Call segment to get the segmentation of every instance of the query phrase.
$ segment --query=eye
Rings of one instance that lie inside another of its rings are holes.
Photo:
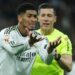
[[[38,15],[30,14],[26,17],[31,18],[32,17],[37,18],[37,16]]]
[[[46,15],[49,17],[53,17],[53,15],[51,14]]]
[[[34,15],[34,18],[37,18],[37,15]]]
[[[26,16],[30,18],[32,17],[32,14],[30,14],[28,15]]]

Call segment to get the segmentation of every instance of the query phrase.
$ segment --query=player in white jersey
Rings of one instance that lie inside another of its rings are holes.
[[[22,4],[18,9],[17,15],[18,19],[18,25],[10,27],[3,29],[0,33],[0,75],[29,75],[30,73],[31,68],[34,62],[36,57],[36,53],[38,53],[44,62],[48,64],[51,63],[52,59],[50,59],[50,56],[53,54],[49,53],[48,55],[49,50],[48,52],[46,51],[50,49],[50,46],[48,46],[48,40],[45,38],[41,38],[43,37],[39,34],[35,32],[30,32],[30,30],[32,30],[35,26],[35,24],[37,20],[37,13],[35,9],[34,5],[28,3],[26,4]],[[58,41],[55,41],[55,45],[59,44],[60,40],[56,40]],[[54,45],[54,42],[53,43]]]

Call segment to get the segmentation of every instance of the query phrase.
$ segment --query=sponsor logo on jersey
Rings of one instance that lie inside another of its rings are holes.
[[[18,53],[17,58],[18,60],[24,62],[30,62],[36,55],[36,53],[34,52],[23,52],[19,54]]]

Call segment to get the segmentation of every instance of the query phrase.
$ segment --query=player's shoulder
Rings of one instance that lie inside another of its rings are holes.
[[[67,40],[65,41],[70,40],[69,36],[63,32],[57,29],[55,29],[55,34],[57,34],[57,36],[61,36],[62,41],[63,40]]]
[[[14,30],[16,30],[16,26],[13,26],[5,28],[0,31],[0,34],[5,34],[9,35],[11,31],[12,32]]]
[[[65,34],[61,31],[55,28],[54,31],[56,35],[56,33],[62,36]]]
[[[59,36],[64,37],[66,37],[67,39],[68,35],[61,31],[57,29],[55,29],[55,34],[56,32]]]

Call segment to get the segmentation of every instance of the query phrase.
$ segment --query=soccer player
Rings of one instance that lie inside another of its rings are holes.
[[[40,29],[39,29],[36,31],[48,38],[49,41],[51,42],[55,40],[60,36],[61,36],[61,44],[55,48],[56,53],[55,53],[54,57],[55,56],[51,64],[49,65],[47,65],[41,61],[38,55],[37,56],[37,57],[32,69],[31,75],[36,75],[34,74],[39,75],[64,75],[64,70],[69,72],[70,70],[71,72],[72,66],[72,45],[70,40],[68,36],[62,32],[55,28],[54,27],[54,23],[56,22],[57,16],[56,18],[56,13],[55,8],[51,5],[47,3],[44,3],[40,5],[38,9],[38,21],[40,24]],[[53,51],[53,48],[52,49]]]
[[[34,5],[30,3],[23,3],[25,4],[21,4],[18,8],[17,11],[18,25],[9,27],[2,30],[1,29],[0,36],[0,75],[29,75],[30,73],[31,68],[34,62],[36,55],[36,53],[38,53],[43,61],[48,64],[53,60],[51,59],[50,61],[50,57],[52,56],[51,52],[50,55],[47,50],[50,50],[50,45],[51,47],[50,42],[48,45],[48,40],[41,35],[34,31],[30,31],[33,30],[35,28],[35,24],[37,20],[37,13],[36,9]],[[53,43],[55,43],[56,47],[59,43],[60,41],[60,39],[57,39],[57,41],[51,43],[55,44]]]

